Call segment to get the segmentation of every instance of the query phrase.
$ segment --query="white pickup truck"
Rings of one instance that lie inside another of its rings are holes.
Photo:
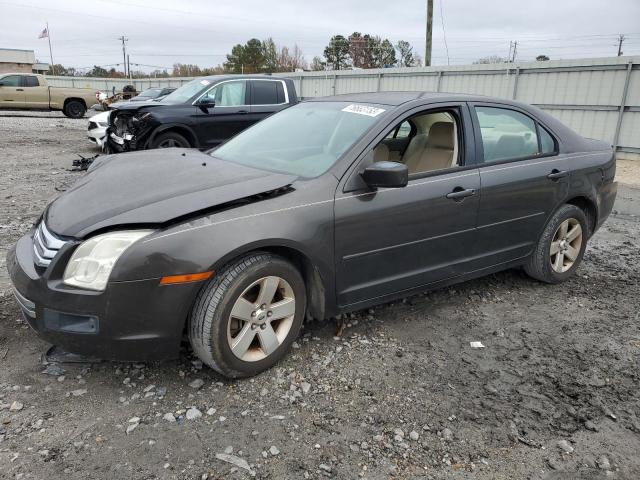
[[[86,110],[98,102],[97,93],[94,89],[85,88],[49,87],[44,75],[17,73],[0,74],[0,109],[23,110],[45,110],[62,111],[64,115],[70,118],[82,118]]]

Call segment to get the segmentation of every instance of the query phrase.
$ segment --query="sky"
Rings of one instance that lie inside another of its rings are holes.
[[[308,61],[321,54],[333,34],[348,36],[355,31],[389,38],[394,44],[399,40],[408,40],[419,55],[424,56],[426,0],[236,0],[130,0],[0,0],[0,48],[34,49],[38,60],[50,62],[47,39],[38,39],[38,35],[49,22],[54,62],[78,68],[90,68],[97,65],[122,69],[122,47],[119,37],[125,35],[133,70],[170,69],[176,62],[212,66],[223,63],[232,46],[254,37],[260,39],[271,37],[280,45],[299,45]],[[487,55],[508,56],[510,41],[518,41],[517,61],[530,61],[540,54],[559,59],[613,56],[617,54],[617,36],[625,33],[624,55],[640,55],[640,0],[434,0],[433,65],[468,64]]]

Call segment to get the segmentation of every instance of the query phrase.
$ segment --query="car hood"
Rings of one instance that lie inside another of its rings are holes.
[[[161,225],[177,218],[290,185],[298,177],[269,172],[220,160],[196,150],[172,148],[120,154],[105,158],[70,189],[55,199],[49,206],[45,214],[45,221],[49,229],[60,236],[82,238],[95,231],[117,226]]]
[[[166,104],[159,101],[151,100],[146,101],[131,101],[115,103],[110,106],[113,110],[128,112],[134,112],[142,108],[155,107],[169,107],[176,106],[176,104]]]

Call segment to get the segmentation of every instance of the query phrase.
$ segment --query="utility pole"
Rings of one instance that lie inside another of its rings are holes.
[[[620,34],[618,38],[618,49],[617,56],[623,56],[622,45],[625,39],[625,35],[621,34]]]
[[[53,75],[57,74],[56,73],[55,70],[55,66],[52,54],[51,39],[50,30],[47,21],[46,25],[46,29],[48,42],[49,45],[50,55],[51,66]]]
[[[122,43],[123,57],[123,65],[125,77],[127,76],[127,62],[126,45],[127,40],[128,42],[128,37],[127,39],[124,35],[118,38]]]
[[[130,60],[130,57],[128,53],[126,57],[127,59],[127,68],[129,79],[131,80]]]
[[[431,66],[432,50],[432,35],[433,13],[433,0],[427,0],[426,25],[426,33],[425,56],[425,66]]]
[[[513,45],[513,51],[512,58],[511,62],[514,63],[516,59],[517,51],[517,41],[515,41]]]

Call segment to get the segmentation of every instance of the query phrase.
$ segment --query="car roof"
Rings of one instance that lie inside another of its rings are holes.
[[[422,100],[426,103],[449,101],[478,101],[516,104],[508,100],[476,95],[459,94],[438,92],[420,91],[404,91],[402,92],[375,92],[344,94],[326,97],[308,99],[307,101],[332,102],[330,101],[368,103],[379,104],[393,106],[399,106],[405,103],[416,100]]]
[[[235,79],[239,80],[262,79],[282,80],[282,81],[286,80],[285,78],[275,77],[271,75],[263,74],[246,75],[238,74],[222,74],[220,75],[215,75],[200,77],[195,78],[194,80],[207,80],[211,82],[217,82],[227,80]]]

